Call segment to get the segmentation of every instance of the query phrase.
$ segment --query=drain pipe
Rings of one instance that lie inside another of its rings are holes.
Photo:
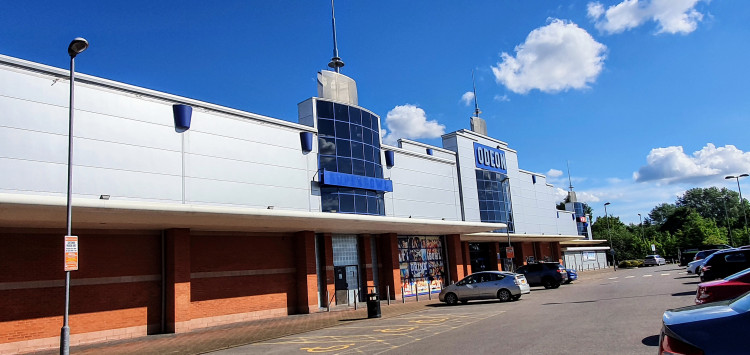
[[[160,238],[161,240],[161,332],[163,335],[166,331],[166,262],[165,237],[165,233],[162,229]]]

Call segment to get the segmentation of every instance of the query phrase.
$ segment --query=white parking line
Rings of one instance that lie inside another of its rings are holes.
[[[663,273],[659,275],[663,276],[668,276],[671,274],[667,273]]]
[[[651,277],[654,275],[649,274],[647,275],[643,275],[643,277]]]
[[[608,279],[613,280],[619,278],[617,277],[611,277]]]
[[[636,276],[627,276],[624,278],[633,278]]]

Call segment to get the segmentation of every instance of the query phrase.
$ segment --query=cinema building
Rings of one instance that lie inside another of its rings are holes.
[[[438,291],[442,285],[456,281],[478,269],[500,270],[539,260],[563,261],[562,243],[581,239],[574,211],[557,211],[554,190],[544,175],[520,169],[516,151],[505,142],[488,136],[481,118],[472,118],[472,130],[460,130],[442,136],[442,148],[404,139],[394,147],[381,143],[379,114],[359,106],[355,81],[335,71],[320,71],[317,95],[298,104],[299,118],[295,123],[86,75],[77,75],[73,137],[72,234],[78,237],[78,270],[71,272],[70,303],[71,345],[184,331],[249,320],[325,311],[327,307],[346,307],[372,292],[393,300]],[[0,354],[58,348],[64,308],[63,242],[66,230],[69,71],[0,55],[0,238],[3,270],[0,277]],[[192,109],[189,121],[175,115]]]

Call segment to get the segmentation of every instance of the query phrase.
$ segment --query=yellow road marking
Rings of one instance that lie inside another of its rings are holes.
[[[308,352],[309,353],[318,353],[336,351],[342,350],[346,349],[355,344],[351,343],[353,344],[335,345],[328,347],[316,347],[304,348],[300,348],[300,350],[304,350]]]
[[[419,327],[403,327],[401,328],[391,328],[387,329],[375,330],[376,332],[389,333],[394,333],[407,332],[412,331],[418,328]]]

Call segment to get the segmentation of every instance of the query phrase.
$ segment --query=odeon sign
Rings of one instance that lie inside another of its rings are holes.
[[[474,145],[474,154],[476,167],[481,169],[494,171],[502,173],[507,173],[505,156],[504,151],[486,146],[475,142]]]

